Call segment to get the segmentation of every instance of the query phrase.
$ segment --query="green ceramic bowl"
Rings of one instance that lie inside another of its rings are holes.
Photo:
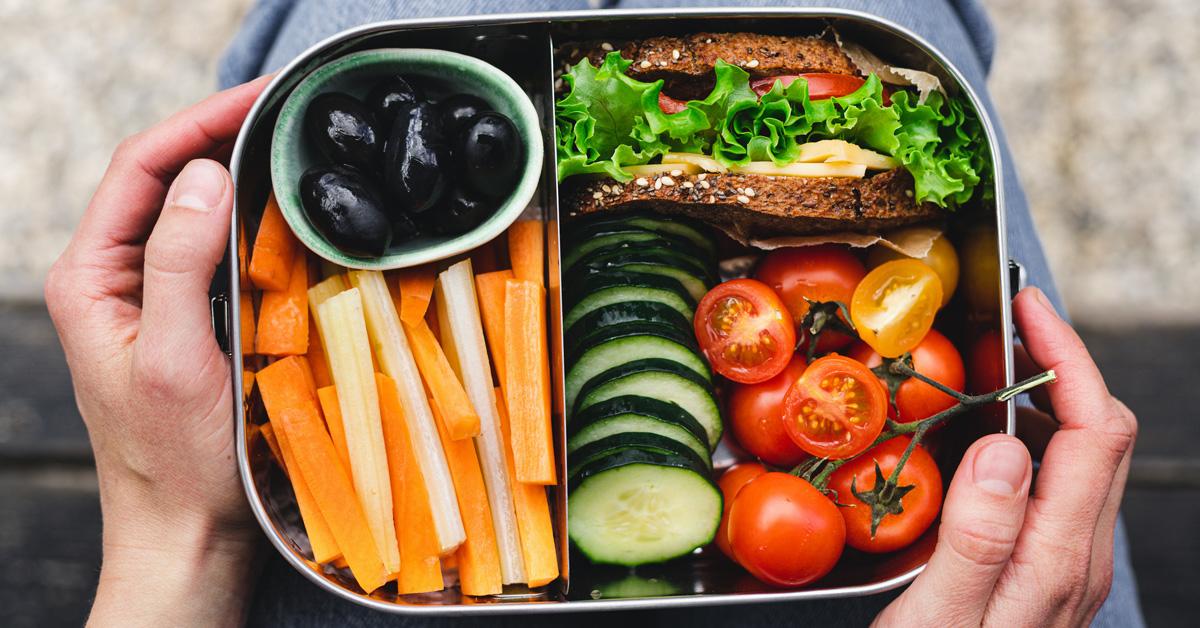
[[[436,49],[375,49],[342,56],[316,69],[295,88],[284,103],[273,132],[270,161],[273,188],[284,218],[300,241],[316,254],[332,262],[350,268],[382,270],[408,267],[446,258],[468,251],[493,239],[514,222],[533,198],[542,169],[543,145],[536,110],[526,94],[509,76],[497,68],[474,57]],[[299,180],[306,169],[326,161],[312,142],[305,136],[303,120],[308,103],[319,94],[338,90],[363,99],[377,81],[396,74],[427,77],[446,87],[446,94],[467,93],[480,97],[513,121],[522,139],[525,164],[523,174],[512,194],[491,217],[471,231],[457,236],[426,236],[395,243],[380,257],[359,257],[345,253],[326,240],[310,221],[301,204],[299,193]]]

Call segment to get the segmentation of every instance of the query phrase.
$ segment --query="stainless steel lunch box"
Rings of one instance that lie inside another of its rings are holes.
[[[998,235],[999,286],[999,331],[1004,335],[1006,382],[1013,382],[1010,282],[1004,223],[1003,164],[993,124],[979,99],[958,70],[930,44],[903,27],[862,12],[832,9],[748,9],[611,11],[522,14],[379,22],[347,30],[318,43],[291,62],[274,78],[252,107],[237,139],[231,162],[236,198],[227,265],[228,286],[214,290],[214,325],[225,330],[232,364],[255,370],[263,365],[261,356],[242,355],[239,297],[253,297],[239,279],[238,224],[243,223],[252,236],[269,189],[268,149],[275,118],[289,91],[312,70],[343,53],[378,47],[433,47],[477,55],[509,72],[530,96],[541,115],[546,154],[542,185],[526,213],[549,222],[551,273],[557,273],[558,214],[554,151],[554,45],[575,38],[620,40],[659,34],[707,30],[814,34],[830,27],[896,64],[926,70],[939,76],[948,89],[965,95],[980,114],[994,165],[996,214],[982,219],[994,222]],[[261,404],[253,397],[235,405],[238,467],[251,508],[273,546],[294,567],[323,590],[379,611],[410,614],[538,613],[642,609],[855,597],[883,592],[911,582],[923,569],[936,542],[936,525],[913,546],[891,555],[869,556],[848,551],[834,572],[814,586],[798,590],[779,590],[763,585],[709,548],[666,565],[629,570],[600,568],[572,558],[566,536],[566,490],[552,490],[563,577],[539,591],[511,591],[491,598],[465,598],[453,587],[439,593],[401,596],[382,590],[367,596],[346,573],[312,563],[308,544],[289,483],[270,461],[262,439],[252,439],[251,425],[265,420]],[[978,420],[953,424],[938,456],[948,479],[968,442],[986,431],[1015,432],[1011,401],[1001,425],[984,425]],[[562,412],[556,412],[560,475],[566,467]],[[233,381],[236,399],[243,399],[243,378],[235,366]],[[552,325],[551,349],[561,357],[562,338]],[[556,360],[555,384],[562,390],[561,360]],[[551,291],[553,312],[559,296]]]

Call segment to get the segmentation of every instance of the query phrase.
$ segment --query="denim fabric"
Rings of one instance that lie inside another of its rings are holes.
[[[891,20],[921,35],[950,59],[980,95],[993,120],[999,121],[985,84],[995,47],[995,33],[979,0],[851,0],[799,1],[757,0],[531,0],[258,0],[222,60],[218,75],[222,86],[234,85],[281,66],[314,43],[347,28],[378,20],[479,14],[621,8],[753,6],[832,6],[869,12]],[[594,616],[508,616],[488,618],[435,619],[385,616],[322,593],[273,553],[260,583],[249,621],[253,625],[323,626],[333,624],[349,626],[401,625],[424,626],[510,626],[666,625],[673,626],[864,625],[898,593],[894,592],[860,599],[645,612],[607,613]],[[1007,237],[1010,257],[1025,265],[1029,284],[1039,286],[1062,313],[1066,311],[1056,289],[1001,127],[997,125],[1005,168],[1003,184],[1007,208]],[[1112,591],[1092,626],[1134,628],[1143,625],[1123,522],[1117,522]]]

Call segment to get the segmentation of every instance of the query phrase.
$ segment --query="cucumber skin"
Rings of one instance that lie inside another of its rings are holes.
[[[646,433],[627,433],[612,435],[592,442],[569,454],[582,462],[570,464],[568,475],[574,475],[570,470],[579,470],[591,462],[607,457],[628,449],[635,449],[690,459],[694,465],[704,469],[706,474],[711,472],[709,466],[711,462],[700,459],[692,449],[683,444],[661,435]]]
[[[569,435],[576,433],[593,423],[624,414],[635,414],[666,422],[681,425],[707,446],[707,433],[702,425],[693,417],[677,405],[650,398],[628,395],[611,398],[591,406],[575,417],[568,423],[567,430]]]

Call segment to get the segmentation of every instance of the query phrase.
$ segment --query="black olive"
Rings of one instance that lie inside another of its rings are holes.
[[[447,194],[442,209],[437,215],[431,218],[435,222],[434,227],[440,235],[458,235],[468,232],[481,224],[494,213],[496,208],[494,204],[475,196],[468,190],[456,187]]]
[[[443,126],[446,136],[451,138],[458,137],[472,119],[479,114],[493,109],[484,100],[469,94],[459,94],[445,99],[437,105],[441,111]]]
[[[394,236],[394,241],[398,242],[411,239],[421,235],[422,230],[409,214],[397,212],[391,216],[391,224]]]
[[[374,114],[361,102],[349,95],[334,92],[319,95],[310,102],[305,113],[305,125],[309,135],[320,151],[328,159],[336,163],[351,165],[370,171],[378,171],[385,138],[378,125]]]
[[[447,187],[447,168],[448,162],[447,145],[442,131],[440,119],[433,104],[424,102],[400,108],[385,147],[384,177],[391,199],[402,212],[421,213],[437,204]]]
[[[521,174],[523,166],[523,150],[516,128],[508,118],[497,112],[486,112],[475,116],[457,140],[455,153],[456,161],[461,171],[462,180],[475,192],[488,199],[499,200],[511,194]]]
[[[381,256],[390,244],[393,236],[393,230],[383,209],[383,200],[372,181],[361,171],[351,166],[334,165],[310,167],[302,176],[300,182],[301,202],[311,221],[331,243],[346,253],[361,256]]]
[[[424,100],[424,96],[421,90],[413,85],[411,81],[401,76],[394,76],[375,85],[367,96],[366,102],[375,114],[385,132],[389,130],[396,115],[401,108]]]

